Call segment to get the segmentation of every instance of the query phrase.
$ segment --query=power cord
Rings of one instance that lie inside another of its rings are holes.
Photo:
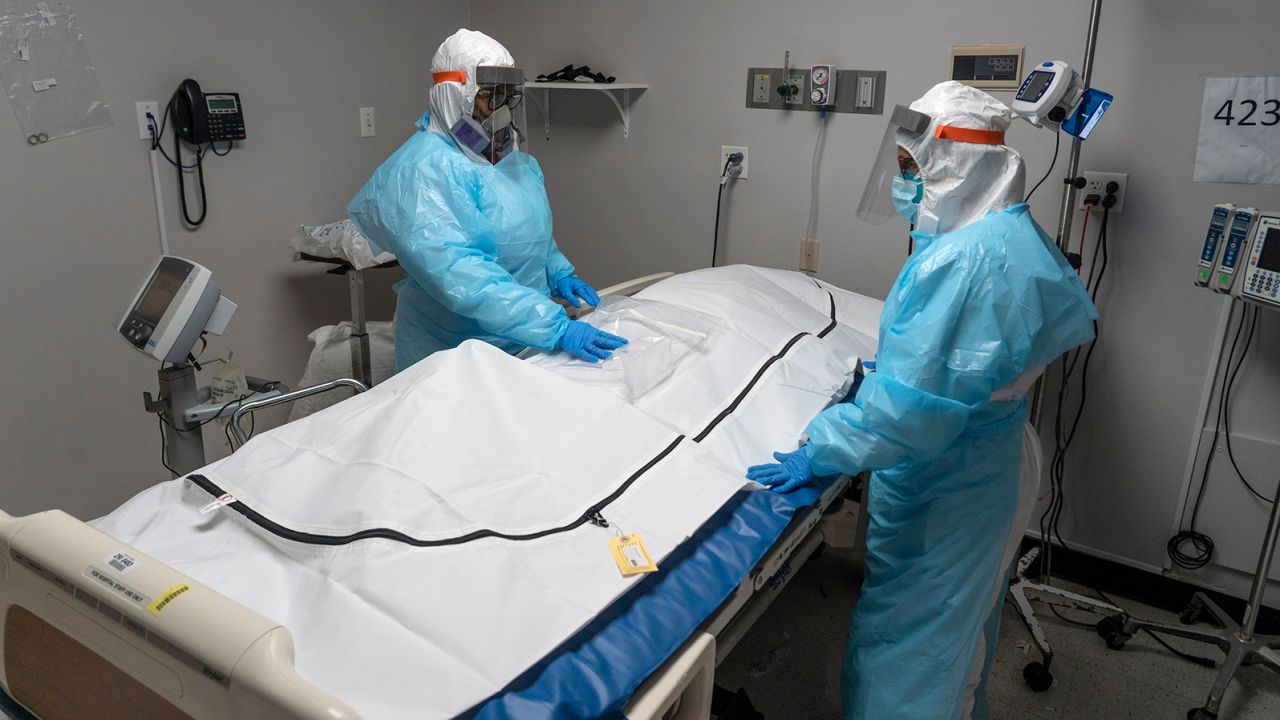
[[[1050,166],[1046,172],[1042,177],[1025,197],[1025,202],[1029,202],[1034,194],[1052,172],[1059,155],[1060,145],[1060,134],[1054,131],[1055,141],[1054,151]]]
[[[726,159],[721,175],[717,194],[716,211],[713,232],[713,243],[711,267],[717,267],[718,257],[719,226],[721,211],[721,202],[724,188],[729,178],[729,167],[740,167],[743,160],[743,154],[739,152],[730,154]]]
[[[1216,547],[1210,536],[1195,529],[1207,484],[1215,455],[1211,450],[1217,447],[1220,438],[1224,435],[1228,458],[1237,477],[1253,496],[1265,503],[1272,504],[1276,501],[1261,494],[1244,474],[1234,456],[1230,427],[1230,411],[1235,382],[1250,350],[1257,331],[1259,312],[1257,307],[1245,306],[1239,315],[1219,388],[1219,398],[1213,437],[1205,464],[1188,528],[1177,533],[1167,542],[1166,551],[1173,563],[1187,569],[1199,569],[1211,562]],[[1228,328],[1236,316],[1234,303],[1228,315]],[[1236,351],[1243,336],[1244,344],[1237,357]],[[1188,543],[1192,546],[1190,551],[1184,549]]]
[[[270,381],[254,389],[249,393],[242,394],[235,398],[224,403],[214,415],[188,428],[179,428],[162,412],[156,413],[160,422],[161,438],[162,438],[161,457],[162,465],[174,475],[181,475],[168,464],[167,451],[167,439],[164,433],[164,427],[167,426],[176,432],[183,433],[199,431],[206,425],[220,419],[229,407],[237,403],[242,402],[256,393],[266,392],[283,384],[279,381]],[[235,449],[236,445],[232,436],[229,431],[230,421],[223,427],[231,448]],[[247,434],[251,439],[256,429],[256,424],[250,414],[251,426]]]
[[[1061,515],[1065,504],[1065,456],[1075,437],[1086,406],[1088,366],[1099,337],[1099,323],[1094,319],[1095,337],[1085,349],[1075,349],[1062,357],[1063,369],[1054,424],[1055,449],[1050,464],[1050,501],[1040,518],[1040,537],[1042,552],[1042,573],[1048,582],[1052,582],[1052,555],[1055,539],[1057,544],[1066,547],[1059,528]],[[1109,262],[1108,239],[1109,214],[1116,201],[1113,188],[1107,186],[1108,193],[1102,201],[1103,216],[1095,244],[1095,262],[1091,264],[1085,285],[1091,299],[1095,304]],[[1080,379],[1080,398],[1072,419],[1067,424],[1065,415],[1071,381],[1078,364],[1081,368]],[[1085,200],[1090,208],[1095,204]]]

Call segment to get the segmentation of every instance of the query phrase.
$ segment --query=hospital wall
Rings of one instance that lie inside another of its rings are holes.
[[[474,0],[472,10],[476,27],[504,41],[532,76],[574,63],[652,86],[633,100],[630,137],[624,140],[615,109],[594,93],[553,92],[549,141],[537,103],[530,104],[531,146],[543,164],[561,245],[587,279],[601,285],[647,271],[692,269],[709,264],[721,145],[748,145],[750,179],[732,182],[723,195],[722,261],[796,268],[809,207],[809,180],[818,115],[743,108],[748,66],[781,66],[787,49],[794,67],[829,61],[841,68],[887,70],[886,105],[908,102],[948,75],[951,45],[976,43],[1025,44],[1028,63],[1051,57],[1079,64],[1086,39],[1089,3],[901,0],[891,3],[826,0],[621,2]],[[1192,179],[1204,74],[1280,74],[1274,43],[1280,28],[1273,0],[1110,0],[1104,2],[1093,83],[1116,94],[1116,103],[1084,150],[1081,169],[1130,173],[1125,211],[1110,221],[1110,263],[1100,297],[1102,338],[1089,367],[1088,408],[1067,462],[1063,536],[1075,547],[1154,571],[1166,567],[1165,546],[1180,512],[1184,477],[1223,300],[1191,286],[1192,271],[1212,204],[1223,201],[1280,209],[1280,187],[1194,183]],[[904,227],[865,225],[852,213],[885,125],[885,116],[834,115],[829,121],[820,198],[821,278],[883,298],[905,257]],[[1252,361],[1242,372],[1233,406],[1236,451],[1256,487],[1274,494],[1280,453],[1276,398],[1280,398],[1280,322],[1268,314]],[[1199,527],[1217,539],[1221,559],[1252,569],[1266,513],[1217,462]],[[1018,123],[1008,141],[1024,153],[1032,182],[1047,170],[1054,135]],[[1066,152],[1032,204],[1035,215],[1051,232],[1056,227]],[[1243,576],[1210,569],[1196,577],[1240,591]]]
[[[469,6],[461,0],[308,1],[71,0],[115,124],[110,128],[29,147],[7,100],[0,103],[0,264],[0,400],[0,509],[19,514],[58,506],[84,519],[104,513],[168,474],[160,465],[158,418],[143,411],[143,390],[155,394],[158,363],[130,349],[113,328],[160,248],[146,142],[139,141],[133,102],[154,99],[163,105],[183,78],[194,77],[207,91],[232,90],[241,93],[248,137],[228,156],[205,159],[209,217],[198,231],[184,230],[179,216],[174,168],[162,165],[161,180],[171,251],[211,267],[225,294],[241,305],[224,338],[213,338],[205,358],[233,356],[251,374],[296,385],[309,352],[308,332],[349,317],[346,281],[310,264],[292,262],[287,240],[300,224],[331,222],[345,217],[345,204],[376,166],[407,136],[425,104],[430,57],[443,38],[468,20]],[[390,319],[394,302],[390,287],[398,271],[375,271],[368,290],[373,318]],[[375,106],[378,136],[360,139],[357,108]],[[219,448],[221,432],[209,432],[207,445],[211,458]]]

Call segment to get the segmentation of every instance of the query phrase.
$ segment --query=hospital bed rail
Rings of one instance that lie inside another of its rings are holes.
[[[294,646],[289,630],[58,509],[21,517],[0,513],[0,643],[0,686],[28,712],[43,720],[92,717],[98,720],[149,718],[356,720],[359,716],[347,706],[301,679],[294,670]]]
[[[231,416],[230,426],[237,439],[239,445],[243,446],[249,439],[249,435],[245,432],[241,423],[242,417],[248,413],[282,404],[291,403],[303,398],[333,390],[342,387],[352,388],[356,394],[366,392],[369,388],[367,384],[359,380],[348,378],[340,378],[326,382],[274,396],[242,403],[235,409]]]

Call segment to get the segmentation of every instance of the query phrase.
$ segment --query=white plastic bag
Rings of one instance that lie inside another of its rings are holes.
[[[357,269],[363,269],[394,261],[396,256],[376,246],[358,230],[350,219],[345,219],[339,222],[316,226],[302,225],[290,242],[290,248],[296,253],[304,253],[320,257],[341,259],[348,262]]]
[[[315,344],[297,389],[313,386],[333,379],[353,377],[351,357],[351,321],[343,321],[336,325],[323,326],[309,334],[307,338]],[[366,329],[369,339],[371,363],[371,379],[375,385],[394,375],[394,324],[390,322],[367,322]],[[334,390],[300,399],[292,405],[289,418],[290,422],[306,417],[351,396],[352,392],[344,389]]]

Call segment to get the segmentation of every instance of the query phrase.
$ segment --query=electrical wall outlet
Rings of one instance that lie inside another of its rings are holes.
[[[1086,171],[1081,174],[1085,179],[1086,183],[1084,187],[1077,191],[1077,209],[1082,210],[1086,209],[1084,202],[1088,195],[1096,194],[1102,199],[1106,194],[1106,186],[1111,182],[1115,182],[1120,186],[1116,192],[1117,200],[1115,205],[1110,209],[1111,213],[1116,214],[1123,211],[1127,186],[1127,174]],[[1101,202],[1093,209],[1099,212],[1103,210]]]
[[[811,239],[802,240],[802,255],[799,270],[809,272],[817,272],[819,263],[820,241]]]
[[[732,179],[745,180],[748,176],[748,148],[745,146],[721,146],[720,162],[717,168],[717,176],[724,171],[727,162],[731,154],[738,152],[742,153],[743,158],[737,172],[733,166],[728,169],[728,177]]]
[[[363,107],[359,109],[360,123],[360,136],[364,138],[375,137],[376,131],[374,117],[374,107]]]
[[[147,113],[151,113],[154,118],[154,122],[158,132],[161,120],[158,108],[158,103],[155,101],[141,101],[135,102],[139,133],[139,139],[151,141],[153,136],[149,125],[152,121],[147,118]]]

